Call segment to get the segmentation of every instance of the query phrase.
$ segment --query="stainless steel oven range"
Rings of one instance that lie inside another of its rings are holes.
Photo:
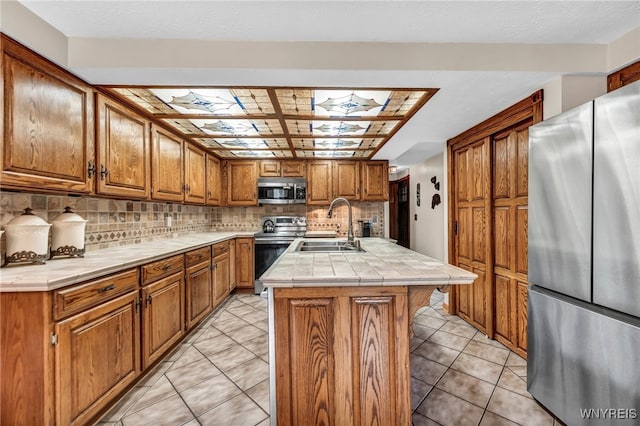
[[[260,294],[263,288],[260,277],[288,247],[292,243],[294,239],[304,237],[307,229],[305,216],[266,216],[262,218],[262,232],[254,233],[255,241],[255,294]]]

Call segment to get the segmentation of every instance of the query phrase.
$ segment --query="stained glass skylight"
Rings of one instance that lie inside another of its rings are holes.
[[[341,88],[270,87],[102,87],[119,98],[134,105],[173,129],[176,133],[222,158],[262,158],[266,157],[287,158],[371,158],[439,89]]]

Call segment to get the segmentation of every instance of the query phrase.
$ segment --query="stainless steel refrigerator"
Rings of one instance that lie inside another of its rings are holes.
[[[528,280],[528,389],[532,396],[566,424],[640,424],[640,82],[636,82],[531,127],[529,145]]]

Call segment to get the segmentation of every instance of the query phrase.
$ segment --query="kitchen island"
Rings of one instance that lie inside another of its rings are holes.
[[[271,393],[271,422],[275,425],[324,424],[349,425],[356,424],[411,425],[410,339],[412,319],[419,308],[428,305],[431,294],[436,288],[446,292],[451,284],[471,284],[477,275],[407,249],[381,238],[365,238],[359,240],[362,250],[338,251],[298,251],[303,239],[296,240],[261,278],[269,293]]]

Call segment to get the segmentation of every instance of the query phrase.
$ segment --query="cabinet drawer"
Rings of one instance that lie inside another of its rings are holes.
[[[207,246],[196,250],[191,251],[185,254],[186,264],[187,267],[191,266],[198,263],[202,262],[211,258],[211,246]]]
[[[89,308],[138,288],[139,282],[139,273],[137,268],[125,271],[100,279],[54,291],[54,319],[59,320]]]
[[[184,255],[181,254],[158,261],[142,266],[142,284],[146,284],[158,279],[175,273],[182,270],[184,266]]]
[[[223,242],[215,244],[213,247],[213,256],[216,257],[220,255],[229,251],[229,242],[228,240]]]

